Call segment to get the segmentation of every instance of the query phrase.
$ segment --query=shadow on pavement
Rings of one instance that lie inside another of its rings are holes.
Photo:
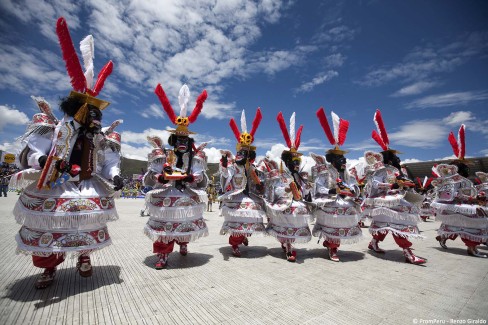
[[[193,253],[189,250],[188,255],[184,256],[180,255],[177,250],[169,255],[167,264],[165,268],[168,269],[183,269],[196,267],[201,266],[209,262],[213,255],[198,253]],[[149,267],[154,269],[154,266],[157,261],[157,257],[154,253],[154,255],[149,256],[144,259],[144,264]]]
[[[93,265],[93,275],[87,279],[80,276],[75,268],[58,269],[53,285],[43,289],[36,289],[34,285],[41,273],[24,278],[18,280],[6,288],[7,293],[3,298],[24,302],[33,301],[37,301],[34,308],[42,308],[62,301],[68,298],[87,292],[93,291],[107,285],[120,284],[124,281],[120,277],[121,266],[115,266],[111,265],[105,266],[99,266]]]
[[[340,262],[351,262],[363,260],[365,256],[365,254],[361,252],[344,250],[339,249],[338,254]],[[302,255],[303,259],[314,258],[329,260],[328,254],[328,250],[324,248],[316,248],[314,249],[307,249]]]
[[[239,245],[239,249],[241,252],[241,257],[234,257],[232,254],[232,250],[230,244],[219,248],[220,253],[221,253],[224,260],[227,261],[230,259],[234,258],[247,259],[260,258],[264,257],[268,255],[268,251],[267,247],[261,246],[254,246],[253,247],[251,243],[249,246]]]

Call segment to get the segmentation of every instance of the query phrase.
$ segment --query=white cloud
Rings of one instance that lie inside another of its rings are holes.
[[[446,141],[448,132],[442,120],[413,120],[406,123],[403,123],[398,131],[389,134],[390,143],[393,149],[397,145],[401,145],[409,147],[422,148],[426,149],[430,148],[434,148],[439,145],[442,141]]]
[[[7,125],[24,125],[28,123],[30,121],[26,114],[16,109],[10,108],[6,106],[2,105],[0,105],[0,117],[1,115],[0,124],[0,132],[3,131],[4,127]]]
[[[461,124],[465,124],[468,122],[475,120],[475,118],[472,113],[473,112],[465,111],[456,111],[458,112],[453,112],[448,116],[442,120],[445,124],[452,126],[460,126]]]
[[[155,104],[151,104],[148,109],[142,110],[139,114],[145,118],[152,118],[154,117],[164,119],[166,115],[163,112],[163,107],[160,105]]]
[[[295,88],[295,93],[303,93],[312,91],[315,87],[326,82],[339,75],[337,71],[330,70],[324,73],[325,74],[318,75],[311,80],[311,81],[304,83],[296,89]]]
[[[405,96],[416,95],[424,92],[438,85],[439,84],[435,82],[431,82],[421,81],[402,88],[393,94],[392,97],[400,97]]]
[[[474,101],[484,101],[488,99],[488,91],[469,91],[465,92],[456,92],[434,95],[429,96],[415,100],[406,105],[407,108],[424,108],[439,107],[464,106]]]

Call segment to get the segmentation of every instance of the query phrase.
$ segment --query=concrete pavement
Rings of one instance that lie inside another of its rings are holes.
[[[138,215],[145,202],[141,199],[116,199],[120,220],[108,224],[113,245],[93,255],[94,272],[92,278],[81,278],[75,269],[76,259],[68,259],[60,266],[53,286],[43,290],[35,290],[34,284],[41,270],[32,266],[30,257],[15,254],[16,243],[14,237],[20,226],[16,224],[11,212],[18,196],[10,192],[8,198],[0,198],[0,252],[3,259],[0,265],[0,324],[309,324],[417,324],[450,324],[462,322],[466,324],[477,320],[484,325],[488,317],[488,259],[469,257],[461,240],[448,241],[449,250],[442,250],[434,238],[439,222],[431,221],[420,224],[420,228],[427,239],[414,242],[415,254],[429,259],[425,266],[417,266],[405,263],[402,253],[389,235],[381,247],[388,252],[380,257],[366,249],[371,235],[363,228],[364,240],[356,244],[342,246],[338,252],[342,262],[334,263],[326,258],[326,250],[314,239],[307,244],[299,246],[296,264],[287,262],[278,242],[272,237],[251,237],[249,247],[242,247],[242,258],[233,257],[225,236],[218,235],[223,218],[218,216],[217,203],[213,211],[205,214],[211,235],[189,245],[189,253],[185,258],[176,252],[170,255],[168,269],[156,270],[152,267],[156,260],[151,242],[142,232],[148,217]],[[488,254],[488,249],[485,245],[479,250]]]

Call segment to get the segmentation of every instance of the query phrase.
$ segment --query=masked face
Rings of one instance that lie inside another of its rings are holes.
[[[175,150],[176,150],[181,153],[184,153],[188,151],[189,147],[189,138],[186,136],[178,136],[176,140],[175,146]]]
[[[342,172],[346,169],[346,165],[347,161],[345,157],[342,155],[338,155],[334,161],[333,160],[332,164],[338,171]]]
[[[293,157],[290,164],[286,167],[288,167],[290,171],[294,172],[298,172],[300,170],[301,158],[299,157]]]
[[[236,153],[236,157],[235,160],[238,165],[243,165],[247,162],[248,156],[248,151],[246,150],[240,150]]]
[[[102,115],[101,111],[97,108],[93,107],[90,107],[86,122],[87,128],[90,133],[97,134],[101,132],[101,123]]]
[[[386,162],[388,164],[392,166],[397,168],[397,169],[401,171],[401,167],[400,164],[401,160],[400,159],[397,155],[393,154],[392,153],[390,160]]]

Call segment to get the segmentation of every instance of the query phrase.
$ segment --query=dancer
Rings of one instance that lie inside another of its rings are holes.
[[[308,204],[311,200],[311,186],[308,181],[306,173],[300,173],[300,166],[302,153],[298,152],[303,126],[300,126],[295,135],[295,113],[293,113],[290,119],[290,133],[288,133],[285,121],[281,112],[277,115],[277,119],[289,150],[284,150],[281,155],[282,162],[280,169],[275,163],[265,159],[264,163],[267,167],[266,186],[265,194],[266,200],[266,209],[269,220],[266,229],[267,233],[278,240],[286,254],[286,259],[290,262],[296,262],[296,251],[292,245],[298,243],[308,243],[311,239],[311,234],[308,223],[312,217],[310,208]],[[284,163],[286,170],[282,169]]]
[[[263,201],[260,196],[263,194],[264,187],[256,172],[254,161],[256,157],[256,147],[251,145],[255,139],[254,135],[263,117],[259,108],[253,121],[251,130],[248,134],[245,113],[243,109],[241,119],[241,130],[240,132],[235,121],[232,117],[230,121],[230,126],[238,142],[236,146],[237,153],[232,163],[230,163],[228,158],[232,154],[227,151],[222,151],[222,158],[220,162],[221,187],[227,191],[218,198],[222,202],[221,215],[225,218],[220,233],[222,235],[229,235],[229,243],[232,248],[232,254],[237,257],[241,256],[239,245],[248,246],[249,242],[248,238],[253,234],[261,235],[265,233],[265,229],[262,218],[266,215]]]
[[[365,189],[366,197],[363,203],[364,211],[373,218],[369,230],[373,237],[369,244],[368,248],[377,253],[386,253],[379,246],[390,230],[397,245],[402,248],[406,261],[413,264],[424,264],[426,260],[415,255],[411,248],[412,244],[408,239],[415,238],[424,238],[420,234],[417,225],[420,221],[419,208],[411,203],[405,200],[406,189],[413,187],[414,183],[406,178],[401,169],[400,158],[396,155],[400,152],[390,148],[388,136],[380,111],[376,110],[374,120],[378,130],[371,133],[373,138],[384,151],[378,153],[367,151],[364,156],[366,161],[373,171],[368,177]]]
[[[340,149],[346,138],[349,122],[340,118],[333,112],[331,113],[334,127],[334,134],[329,125],[323,108],[321,107],[316,114],[323,129],[329,141],[334,148],[327,151],[325,157],[310,153],[311,157],[315,160],[316,164],[312,169],[312,176],[314,180],[313,201],[317,208],[313,213],[315,219],[315,223],[312,233],[314,237],[324,238],[323,246],[328,249],[328,257],[335,262],[339,262],[338,249],[342,243],[346,244],[358,242],[362,237],[362,232],[358,224],[361,214],[361,208],[355,200],[361,194],[355,178],[347,171],[346,166],[347,161],[344,155],[346,151]]]
[[[431,182],[435,187],[435,198],[431,205],[436,210],[436,219],[442,222],[438,230],[438,235],[436,238],[442,248],[447,249],[446,243],[447,239],[455,240],[459,236],[467,248],[468,255],[477,257],[486,258],[488,256],[479,252],[477,246],[488,241],[488,209],[485,204],[486,197],[484,193],[480,193],[468,178],[470,170],[468,165],[468,161],[465,160],[465,126],[462,124],[459,130],[457,140],[452,132],[449,134],[448,139],[453,149],[454,155],[458,158],[449,164],[440,164],[433,167],[433,170],[439,177]]]
[[[101,111],[110,104],[96,97],[102,88],[105,80],[111,72],[113,66],[111,61],[101,70],[97,82],[93,86],[93,39],[90,35],[83,40],[80,45],[87,69],[84,75],[73,46],[66,22],[63,18],[58,18],[56,30],[74,90],[61,101],[60,107],[65,115],[57,125],[52,138],[37,134],[30,134],[27,148],[21,160],[29,162],[30,166],[38,170],[38,180],[24,189],[14,209],[15,220],[23,226],[17,235],[18,251],[32,255],[33,265],[45,270],[36,283],[36,287],[40,289],[51,285],[54,279],[57,266],[62,263],[68,254],[78,255],[77,269],[82,277],[92,276],[92,268],[90,254],[112,243],[105,223],[118,219],[113,198],[114,188],[110,182],[94,172],[97,152],[94,139],[101,130]]]
[[[433,187],[431,183],[433,179],[432,177],[429,178],[425,175],[423,182],[417,176],[417,183],[415,187],[416,192],[424,197],[424,199],[421,205],[420,211],[420,215],[421,219],[425,222],[430,218],[435,216],[435,212],[431,205],[433,198]]]
[[[185,257],[188,252],[188,243],[208,234],[208,229],[203,217],[203,213],[207,203],[206,189],[208,180],[206,173],[206,157],[203,149],[205,144],[196,149],[193,138],[188,136],[195,133],[188,130],[188,125],[195,122],[208,95],[204,90],[197,99],[195,107],[190,116],[186,116],[190,93],[187,85],[183,85],[179,93],[180,115],[176,115],[162,87],[158,83],[155,92],[171,122],[178,127],[174,130],[170,130],[171,134],[168,140],[168,144],[173,147],[174,159],[169,159],[169,154],[159,160],[154,160],[145,177],[145,186],[154,186],[154,189],[146,193],[146,206],[150,217],[145,227],[145,233],[153,242],[153,252],[159,256],[154,268],[161,269],[166,266],[169,254],[173,251],[175,242],[180,246],[179,253]],[[162,141],[156,144],[163,153]]]

